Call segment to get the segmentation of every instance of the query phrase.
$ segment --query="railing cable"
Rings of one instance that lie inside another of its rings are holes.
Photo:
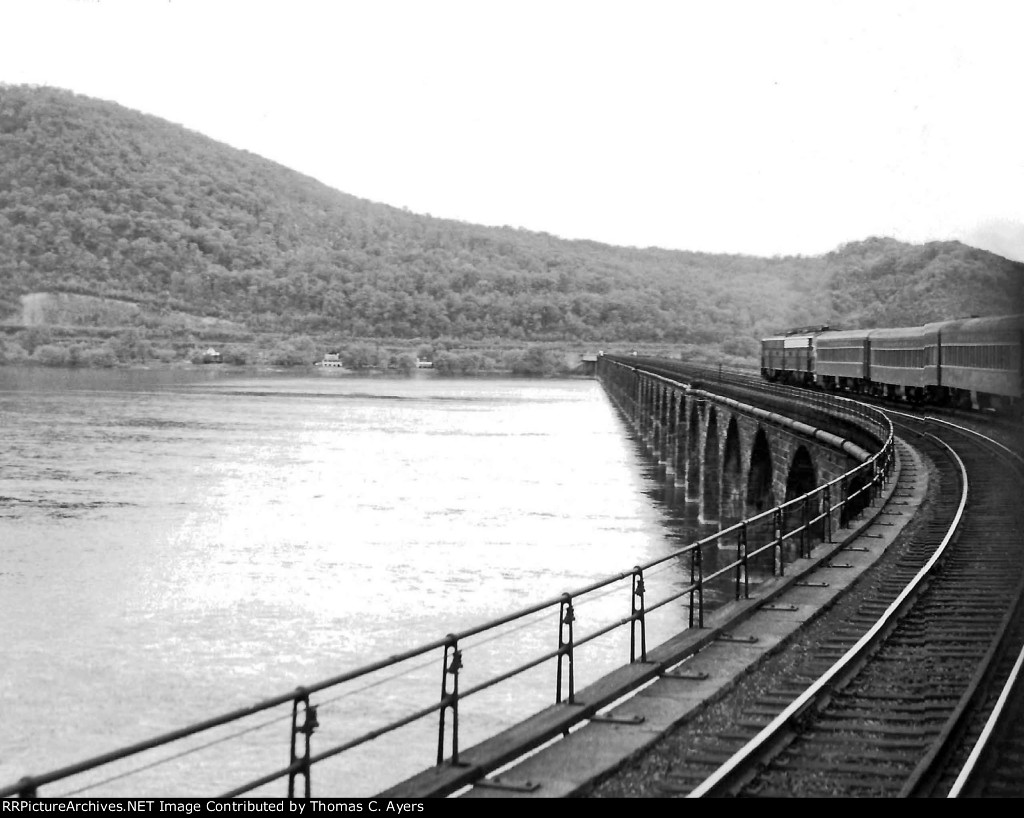
[[[61,797],[71,797],[109,783],[158,767],[175,760],[200,752],[227,741],[255,732],[291,719],[291,713],[283,715],[218,738],[210,740],[202,744],[155,760],[151,762],[64,793]]]

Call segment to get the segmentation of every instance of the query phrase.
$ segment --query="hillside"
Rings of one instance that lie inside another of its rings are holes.
[[[510,228],[494,228],[423,216],[351,196],[253,154],[231,148],[185,128],[105,102],[50,88],[0,85],[0,320],[7,326],[7,350],[26,333],[51,329],[44,342],[126,330],[173,355],[213,337],[256,345],[303,337],[303,351],[369,338],[446,346],[498,344],[567,344],[591,348],[626,343],[750,359],[760,336],[783,327],[806,324],[912,323],[964,314],[997,314],[1020,302],[1024,265],[954,242],[914,246],[879,238],[845,246],[824,257],[757,257],[618,247]]]
[[[832,323],[854,328],[918,325],[931,321],[975,315],[982,316],[1024,312],[1024,265],[954,241],[909,245],[890,239],[874,238],[846,245],[825,256],[831,302],[829,319]]]

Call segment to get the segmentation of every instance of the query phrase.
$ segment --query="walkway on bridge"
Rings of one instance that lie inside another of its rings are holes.
[[[622,701],[603,709],[565,736],[452,793],[463,798],[498,797],[554,798],[578,795],[603,778],[728,691],[746,674],[793,637],[799,629],[831,606],[882,554],[899,536],[925,498],[928,488],[927,471],[915,450],[897,440],[897,464],[878,502],[847,527],[834,531],[832,543],[817,547],[817,555],[787,564],[786,575],[763,582],[750,598],[732,603],[710,615],[703,628],[687,630],[650,652],[644,668],[626,666],[617,675],[655,670],[654,679]],[[527,747],[531,731],[550,726],[555,710],[542,712],[518,726],[461,753],[458,771],[443,765],[425,771],[382,793],[381,797],[429,798],[450,792],[451,782],[498,755],[508,758],[516,743]],[[608,677],[576,693],[578,706],[601,698],[601,689],[609,684]]]

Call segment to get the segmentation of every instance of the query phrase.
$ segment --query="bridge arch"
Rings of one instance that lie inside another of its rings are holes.
[[[775,503],[773,488],[773,468],[771,451],[765,431],[760,425],[755,434],[751,451],[746,490],[746,516],[752,516],[773,507]]]
[[[818,486],[816,469],[809,451],[805,446],[801,445],[796,450],[791,461],[787,475],[785,501],[791,500],[813,490]]]
[[[700,521],[706,523],[717,523],[721,512],[720,505],[721,494],[720,490],[721,474],[718,422],[718,412],[712,407],[708,409],[704,449],[704,454],[701,502],[699,516]]]
[[[664,500],[671,505],[684,496],[687,503],[697,503],[698,519],[729,528],[735,520],[757,516],[786,501],[829,482],[832,504],[850,496],[873,477],[867,470],[851,478],[847,473],[865,458],[864,451],[855,451],[807,431],[810,427],[764,411],[763,407],[707,391],[701,383],[675,382],[638,367],[635,362],[600,359],[597,373],[611,396],[628,419],[647,454],[656,461],[656,471],[665,484]],[[746,526],[747,545],[775,535],[772,530],[780,521],[777,515]],[[802,516],[822,514],[817,499],[811,506],[783,511],[783,515],[798,513]],[[872,499],[866,491],[848,510],[854,514]],[[834,525],[843,525],[842,513],[834,515]],[[819,520],[811,528],[825,524]]]
[[[743,518],[744,506],[741,442],[738,420],[732,415],[727,424],[722,460],[722,481],[720,511],[720,520],[725,528]]]
[[[677,404],[678,396],[677,390],[669,388],[668,393],[667,433],[669,441],[677,434],[677,422],[678,408]]]
[[[686,394],[680,391],[677,395],[678,401],[674,423],[675,433],[672,443],[671,461],[674,473],[680,475],[681,483],[685,491],[687,463],[688,436],[686,432],[687,410]]]
[[[652,446],[652,455],[658,460],[662,451],[666,412],[665,407],[666,390],[661,384],[653,384],[653,391]]]
[[[848,525],[850,520],[854,518],[869,505],[870,499],[869,493],[863,490],[867,485],[869,476],[867,472],[861,471],[860,473],[844,481],[843,499],[849,502],[844,506],[840,524]]]
[[[701,479],[702,479],[700,434],[701,430],[700,413],[695,405],[691,408],[687,436],[689,442],[687,455],[686,470],[686,499],[690,502],[698,502],[701,495]]]

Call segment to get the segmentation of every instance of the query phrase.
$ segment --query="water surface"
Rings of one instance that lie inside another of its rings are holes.
[[[636,444],[596,380],[447,380],[425,373],[409,378],[244,373],[214,366],[182,371],[81,372],[0,367],[0,629],[4,656],[0,679],[0,783],[59,767],[361,666],[557,595],[671,552],[694,535],[656,500],[658,489]],[[82,794],[212,795],[288,762],[288,714],[280,711],[244,738],[217,743],[202,754],[105,783]],[[416,671],[323,698],[315,747],[329,747],[416,703],[436,702],[440,692],[439,662],[433,656]],[[437,723],[433,720],[358,755],[326,762],[314,771],[314,794],[369,795],[434,762]],[[459,715],[462,748],[553,702],[555,678],[552,665],[466,702]],[[550,612],[504,638],[465,645],[464,687],[526,652],[556,647],[559,626]],[[577,654],[577,687],[628,660],[628,634]],[[628,584],[578,611],[580,629],[629,614]],[[681,604],[650,621],[649,647],[686,626]],[[651,589],[678,587],[689,578],[684,565],[673,562],[650,577]],[[42,790],[53,795],[92,783],[95,776]],[[264,792],[284,794],[280,782]]]

